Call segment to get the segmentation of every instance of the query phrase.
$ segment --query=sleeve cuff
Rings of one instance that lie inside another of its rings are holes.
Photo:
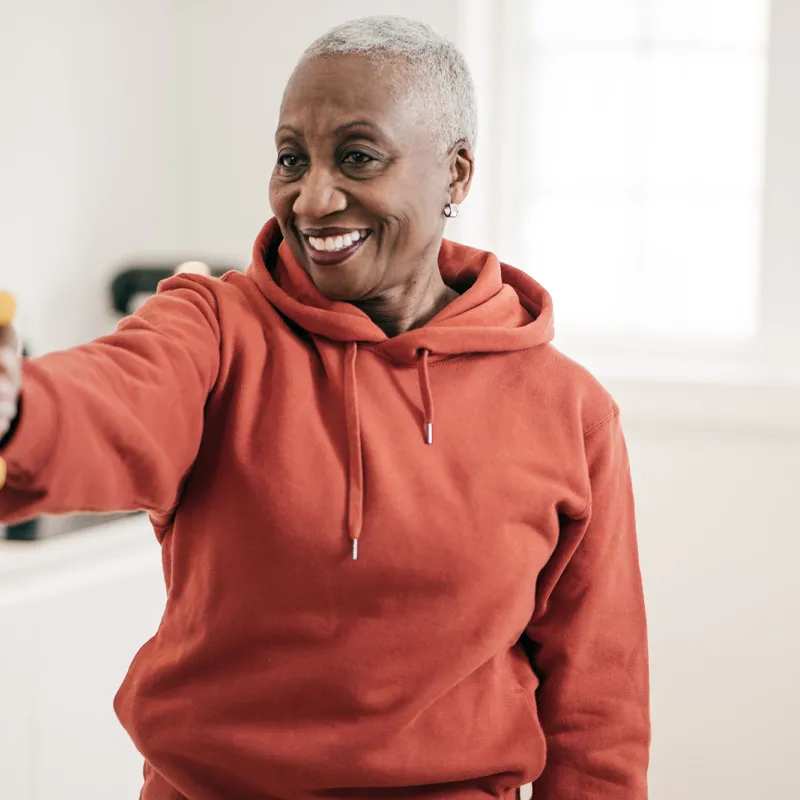
[[[20,401],[20,410],[12,431],[7,435],[0,453],[7,464],[7,485],[20,489],[30,488],[37,480],[48,463],[55,449],[58,426],[58,411],[54,393],[43,370],[33,362],[27,361],[23,363],[23,380]]]

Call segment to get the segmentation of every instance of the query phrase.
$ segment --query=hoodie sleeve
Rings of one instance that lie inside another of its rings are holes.
[[[577,519],[563,519],[558,545],[537,583],[536,611],[525,632],[533,643],[533,666],[540,680],[537,702],[547,745],[547,761],[543,774],[534,784],[534,800],[646,800],[650,736],[648,655],[645,612],[635,527],[634,503],[627,450],[616,407],[612,415],[584,436],[591,492],[586,511]]]
[[[122,321],[115,332],[88,345],[25,361],[19,416],[12,434],[0,452],[8,467],[7,483],[0,491],[0,520],[10,524],[44,514],[141,510],[168,514],[176,503],[182,483],[196,456],[203,431],[205,403],[218,374],[220,348],[216,298],[206,284],[184,275],[162,282],[158,293],[134,315]]]

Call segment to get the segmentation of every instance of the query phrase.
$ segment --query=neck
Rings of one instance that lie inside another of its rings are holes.
[[[355,304],[363,311],[390,337],[399,335],[409,330],[423,326],[460,295],[444,283],[438,268],[438,264],[434,263],[433,268],[424,271],[406,285],[391,289],[374,298]]]

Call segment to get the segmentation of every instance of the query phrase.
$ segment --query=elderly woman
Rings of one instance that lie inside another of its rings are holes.
[[[43,513],[146,509],[161,543],[168,596],[162,624],[137,655],[114,703],[117,714],[145,759],[144,800],[224,800],[334,798],[512,798],[531,781],[536,800],[645,799],[649,738],[646,630],[628,461],[617,405],[595,379],[552,346],[553,312],[550,297],[532,278],[486,253],[442,239],[447,218],[455,216],[473,181],[476,116],[472,82],[462,54],[425,25],[397,18],[368,18],[341,25],[310,45],[290,78],[280,111],[270,197],[273,215],[256,240],[251,268],[222,278],[177,275],[114,333],[87,346],[18,364],[12,329],[3,332],[1,429],[8,481],[0,496],[0,518],[11,522]]]

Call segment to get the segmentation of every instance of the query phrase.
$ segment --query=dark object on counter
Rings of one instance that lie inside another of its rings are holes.
[[[34,541],[46,538],[50,538],[97,527],[125,518],[144,514],[144,512],[121,512],[113,513],[76,514],[41,518],[27,522],[0,528],[0,538],[19,541]]]
[[[5,538],[9,540],[24,541],[31,541],[39,539],[39,520],[35,519],[27,522],[11,525],[5,528]]]
[[[111,285],[111,291],[113,306],[118,313],[126,315],[132,313],[135,309],[132,303],[138,297],[155,294],[159,283],[175,274],[178,263],[135,266],[127,267],[115,277]],[[236,267],[209,264],[211,276],[219,278]]]

